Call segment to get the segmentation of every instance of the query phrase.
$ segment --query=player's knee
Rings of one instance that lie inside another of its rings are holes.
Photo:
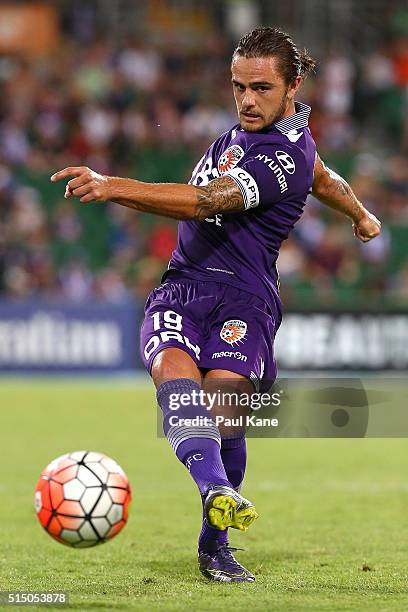
[[[187,378],[192,379],[201,384],[201,375],[196,365],[191,357],[186,352],[176,348],[170,348],[162,351],[156,356],[153,362],[151,373],[154,382],[157,387],[164,382],[171,380],[182,378]]]

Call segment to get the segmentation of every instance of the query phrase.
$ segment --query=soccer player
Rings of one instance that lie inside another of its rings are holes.
[[[246,531],[257,517],[254,505],[239,494],[247,463],[244,429],[232,430],[215,424],[213,414],[230,415],[231,406],[216,406],[210,417],[201,390],[212,384],[229,390],[266,390],[277,376],[273,348],[274,338],[281,321],[281,305],[276,264],[280,246],[302,214],[307,196],[311,191],[322,201],[352,219],[355,236],[366,242],[380,233],[380,223],[357,199],[348,184],[340,177],[326,168],[318,156],[308,124],[310,107],[294,100],[303,80],[315,64],[306,51],[300,52],[287,34],[275,28],[263,27],[254,30],[241,39],[231,59],[232,84],[239,122],[214,142],[195,167],[189,184],[149,184],[126,178],[103,176],[85,167],[70,167],[53,174],[52,181],[70,177],[64,196],[78,196],[82,203],[111,201],[141,211],[179,219],[178,243],[159,287],[154,289],[147,300],[141,334],[141,349],[144,362],[156,385],[158,402],[163,412],[164,431],[177,457],[187,467],[201,494],[203,505],[203,521],[198,545],[200,571],[214,581],[253,582],[255,576],[236,561],[228,544],[228,527]]]

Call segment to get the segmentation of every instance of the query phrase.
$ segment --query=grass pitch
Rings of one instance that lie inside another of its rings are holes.
[[[70,608],[80,610],[288,610],[408,610],[408,556],[407,552],[408,460],[408,441],[403,439],[249,439],[249,466],[243,493],[254,501],[261,516],[247,534],[232,533],[231,544],[247,549],[237,558],[255,572],[257,580],[254,584],[208,584],[196,568],[196,542],[200,524],[200,499],[184,467],[176,460],[166,440],[157,438],[153,388],[117,384],[2,381],[0,391],[1,426],[0,499],[0,590],[48,591],[64,590],[70,593]],[[33,490],[41,469],[59,454],[82,449],[101,451],[115,458],[127,472],[133,488],[133,500],[128,527],[113,541],[90,550],[74,550],[56,543],[40,527],[33,508]]]

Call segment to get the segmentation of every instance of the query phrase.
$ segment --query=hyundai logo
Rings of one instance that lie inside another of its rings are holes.
[[[285,171],[289,174],[294,174],[296,167],[293,158],[287,153],[283,151],[276,151],[275,155],[283,169]]]

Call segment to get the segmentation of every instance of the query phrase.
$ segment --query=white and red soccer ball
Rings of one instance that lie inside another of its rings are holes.
[[[35,490],[35,507],[40,523],[49,534],[59,542],[78,548],[86,548],[105,542],[118,534],[124,527],[128,518],[128,510],[131,499],[131,488],[127,477],[122,469],[114,460],[100,453],[84,451],[77,451],[59,457],[50,463],[42,472]]]

